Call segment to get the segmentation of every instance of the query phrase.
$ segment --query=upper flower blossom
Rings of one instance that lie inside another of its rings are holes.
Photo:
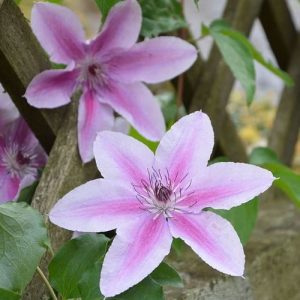
[[[47,157],[45,153],[23,119],[19,117],[16,109],[8,96],[4,95],[0,89],[0,203],[2,203],[17,199],[22,188],[30,185],[38,178],[38,169],[45,165]]]
[[[212,212],[203,209],[210,207],[217,209],[228,209],[246,202],[264,191],[271,186],[274,178],[270,172],[254,165],[239,163],[218,163],[206,166],[212,151],[214,138],[210,120],[204,113],[196,112],[181,119],[164,135],[154,155],[145,145],[123,134],[111,132],[99,133],[94,145],[94,152],[97,165],[104,178],[91,181],[70,192],[57,203],[50,213],[50,219],[53,223],[70,230],[86,232],[102,232],[117,228],[117,234],[105,257],[101,273],[100,288],[105,296],[110,297],[122,292],[140,281],[153,271],[170,251],[172,241],[172,237],[183,239],[204,261],[217,270],[235,276],[242,276],[244,271],[244,252],[238,236],[229,222]]]
[[[51,70],[45,71],[35,77],[28,87],[25,96],[30,104],[39,108],[51,108],[61,106],[70,102],[70,97],[76,89],[82,89],[82,94],[79,105],[78,128],[79,151],[82,159],[85,163],[93,158],[92,145],[97,133],[102,130],[110,130],[113,122],[113,109],[126,118],[142,135],[151,140],[159,140],[165,131],[164,120],[159,105],[150,91],[142,82],[151,83],[156,83],[173,78],[190,67],[196,59],[196,49],[190,44],[176,37],[160,37],[137,43],[142,21],[141,9],[136,0],[127,0],[119,3],[112,8],[100,33],[96,38],[88,42],[84,41],[84,32],[76,16],[67,8],[53,4],[45,3],[36,3],[33,8],[31,22],[33,31],[53,62],[67,65],[66,70]]]

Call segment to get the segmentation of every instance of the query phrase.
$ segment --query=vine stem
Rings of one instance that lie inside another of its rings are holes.
[[[58,298],[57,298],[55,293],[48,280],[41,269],[40,268],[38,265],[37,270],[37,271],[47,287],[50,293],[52,298],[54,299],[52,300],[58,300]]]

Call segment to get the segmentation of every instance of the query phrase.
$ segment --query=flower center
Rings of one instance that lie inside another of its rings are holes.
[[[89,65],[88,68],[88,72],[90,76],[94,76],[95,77],[100,74],[101,74],[101,68],[100,66],[96,64],[91,64],[93,65]]]
[[[169,188],[162,185],[160,181],[159,183],[157,183],[154,189],[154,194],[157,200],[161,202],[166,203],[169,201],[170,197],[172,194],[172,190]]]
[[[146,210],[157,215],[163,214],[167,218],[171,218],[174,211],[182,211],[177,205],[188,193],[187,192],[192,182],[187,180],[187,174],[181,178],[177,176],[171,179],[168,170],[162,174],[160,170],[153,169],[151,172],[148,169],[148,176],[147,180],[142,179],[140,185],[132,185],[136,192],[136,197],[141,205],[141,209]]]
[[[100,86],[100,87],[104,85],[107,81],[107,77],[104,72],[103,67],[100,63],[96,61],[92,58],[88,58],[78,64],[78,68],[79,67],[81,71],[79,79],[80,84],[84,87],[88,87],[90,89],[95,89]]]
[[[22,166],[23,165],[29,164],[30,162],[30,158],[28,157],[26,157],[19,151],[16,157],[16,160],[18,164]]]
[[[36,167],[34,162],[35,154],[32,154],[31,151],[21,148],[15,143],[8,143],[3,149],[0,159],[0,165],[4,167],[7,171],[7,173],[14,177],[23,178],[25,175],[30,174],[34,176],[36,175]]]

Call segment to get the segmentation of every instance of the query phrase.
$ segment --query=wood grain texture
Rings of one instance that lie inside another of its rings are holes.
[[[99,175],[94,162],[83,165],[79,156],[77,146],[77,111],[79,94],[74,98],[71,105],[62,108],[51,110],[38,110],[29,105],[23,97],[26,88],[34,76],[46,69],[50,69],[50,63],[46,55],[33,34],[28,23],[18,7],[13,0],[5,0],[0,2],[0,80],[23,116],[45,149],[50,153],[48,162],[43,172],[32,202],[32,206],[40,211],[45,217],[45,221],[49,229],[52,247],[55,251],[66,240],[70,238],[70,233],[50,224],[47,217],[50,210],[60,197],[77,186]],[[24,299],[47,299],[48,293],[43,283],[39,277],[35,276],[25,293]],[[42,259],[40,267],[47,275],[47,268],[50,258],[48,254]]]
[[[288,69],[289,74],[293,77],[295,84],[293,87],[286,87],[283,92],[277,111],[269,139],[269,145],[277,154],[280,159],[285,163],[289,165],[292,163],[296,144],[297,143],[300,125],[300,54],[300,36],[299,34],[297,41]]]
[[[46,55],[33,34],[27,21],[13,0],[4,0],[0,6],[0,81],[5,89],[9,94],[22,115],[46,151],[49,153],[55,139],[55,134],[59,126],[64,113],[64,109],[54,110],[47,110],[41,111],[29,105],[23,96],[28,85],[34,76],[44,70],[50,68],[50,63]]]

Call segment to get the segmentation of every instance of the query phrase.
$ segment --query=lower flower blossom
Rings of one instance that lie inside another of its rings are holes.
[[[141,281],[156,268],[170,251],[173,237],[182,239],[210,266],[224,273],[236,276],[243,276],[245,259],[241,243],[232,225],[226,220],[204,208],[228,209],[246,202],[263,192],[271,186],[274,178],[269,171],[253,165],[240,163],[218,163],[207,166],[213,147],[214,137],[212,127],[208,116],[201,112],[195,112],[179,120],[163,137],[154,155],[145,145],[123,134],[114,132],[100,132],[94,144],[94,153],[97,165],[104,178],[91,181],[75,189],[62,198],[50,212],[50,219],[53,223],[70,230],[85,232],[100,232],[115,229],[117,234],[105,257],[100,278],[101,293],[107,297],[115,296]]]
[[[21,190],[30,185],[38,178],[38,170],[46,164],[47,156],[35,137],[24,120],[18,116],[18,112],[7,95],[4,96],[0,93],[0,121],[0,200],[0,204],[9,201],[17,199]]]

